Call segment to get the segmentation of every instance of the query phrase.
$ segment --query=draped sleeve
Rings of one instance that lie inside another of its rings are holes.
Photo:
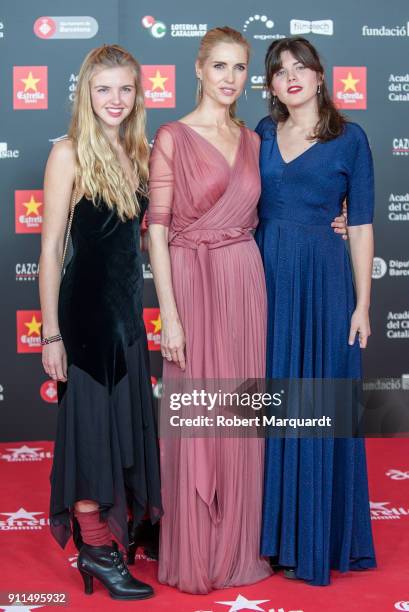
[[[170,129],[164,124],[157,132],[150,158],[149,169],[150,176],[149,185],[150,201],[147,216],[148,225],[157,224],[169,226],[171,222],[174,191],[174,174],[173,167],[174,145],[172,134]]]
[[[275,137],[276,123],[270,116],[266,116],[258,122],[257,127],[256,125],[255,131],[259,136],[261,140],[271,139]]]
[[[352,226],[372,223],[374,210],[374,173],[373,162],[370,148],[367,137],[363,129],[356,124],[350,123],[348,128],[352,136],[352,140],[355,147],[350,149],[354,152],[351,166],[348,175],[347,203],[348,211],[348,225]]]

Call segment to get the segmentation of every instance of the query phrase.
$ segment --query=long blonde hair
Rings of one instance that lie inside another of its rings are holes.
[[[118,45],[104,45],[90,51],[83,62],[80,70],[68,136],[74,144],[77,164],[76,173],[78,182],[85,194],[96,204],[101,196],[110,209],[116,209],[119,217],[123,220],[135,217],[140,211],[138,197],[147,194],[149,147],[145,134],[146,118],[140,65],[132,55]],[[97,68],[113,68],[116,67],[129,67],[134,71],[136,91],[135,105],[120,127],[120,137],[126,153],[131,161],[135,174],[138,178],[137,194],[135,194],[112,146],[105,135],[97,117],[92,110],[90,82]]]
[[[234,43],[245,47],[247,54],[247,60],[250,56],[250,45],[246,38],[238,31],[225,25],[224,27],[219,27],[209,30],[201,40],[197,58],[199,65],[202,66],[209,56],[214,46],[221,43]],[[236,109],[237,103],[235,102],[229,106],[229,113],[230,117],[234,123],[240,126],[244,125],[243,121],[236,117]],[[203,93],[200,81],[198,83],[196,96],[197,104],[199,104],[203,96]]]

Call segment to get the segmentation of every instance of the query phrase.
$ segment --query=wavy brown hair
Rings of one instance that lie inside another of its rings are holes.
[[[123,220],[137,216],[140,209],[138,197],[147,194],[149,147],[145,133],[146,124],[143,89],[141,83],[141,69],[139,64],[131,54],[118,45],[104,45],[90,51],[84,60],[80,70],[68,136],[74,144],[76,156],[76,177],[86,195],[96,203],[101,196],[109,208],[117,210],[119,217]],[[124,148],[131,162],[138,180],[137,195],[135,194],[112,146],[104,133],[99,121],[92,108],[90,81],[97,70],[116,67],[130,67],[134,73],[136,92],[135,103],[133,109],[120,125],[120,137]]]
[[[322,77],[322,82],[320,86],[320,91],[317,96],[319,119],[315,127],[314,132],[309,139],[324,142],[334,139],[344,131],[346,120],[336,108],[329,93],[324,76],[324,68],[318,52],[308,40],[302,37],[289,38],[275,40],[268,48],[265,59],[266,86],[271,93],[273,76],[282,68],[281,54],[286,51],[290,52],[294,58],[306,67],[314,71]],[[269,107],[271,117],[277,122],[284,122],[289,116],[288,108],[275,96],[270,96]]]
[[[227,26],[210,29],[201,40],[197,58],[197,60],[200,66],[207,60],[214,46],[221,43],[232,43],[240,45],[245,48],[247,55],[247,60],[249,60],[250,54],[250,44],[241,32]],[[229,113],[230,117],[234,123],[240,126],[244,125],[243,121],[236,117],[236,109],[237,103],[235,102],[229,106]],[[198,83],[196,98],[198,104],[200,103],[203,93]]]

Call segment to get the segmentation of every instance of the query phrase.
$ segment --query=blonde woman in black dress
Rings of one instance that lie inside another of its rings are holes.
[[[160,518],[161,508],[156,428],[153,409],[146,337],[142,316],[143,279],[139,246],[139,223],[145,211],[149,148],[145,136],[145,115],[139,63],[121,47],[114,45],[97,48],[88,54],[81,68],[68,139],[55,144],[49,156],[45,176],[45,211],[40,269],[40,293],[43,322],[43,363],[46,371],[58,384],[59,413],[51,485],[50,521],[52,534],[63,548],[70,536],[72,521],[78,521],[83,542],[77,563],[87,593],[92,593],[94,576],[104,584],[112,597],[119,599],[142,599],[153,595],[152,587],[137,580],[130,574],[118,544],[128,548],[128,505],[132,514],[131,532],[147,513],[153,523]],[[71,231],[74,252],[60,286],[60,270],[66,224],[74,185],[77,193]]]

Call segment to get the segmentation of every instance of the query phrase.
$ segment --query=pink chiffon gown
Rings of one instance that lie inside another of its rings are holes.
[[[173,289],[186,340],[186,371],[164,360],[163,380],[171,378],[264,378],[266,346],[266,294],[263,268],[258,248],[251,233],[258,221],[256,209],[260,193],[259,157],[259,139],[255,133],[243,126],[233,167],[229,164],[220,151],[191,127],[179,121],[161,126],[157,133],[150,161],[150,199],[148,223],[168,226]],[[202,438],[171,438],[161,437],[161,477],[164,514],[161,525],[159,565],[159,581],[191,593],[206,593],[214,589],[250,584],[270,576],[272,572],[267,561],[260,556],[260,540],[263,484],[264,440],[255,438],[224,438],[218,435],[211,442]]]

